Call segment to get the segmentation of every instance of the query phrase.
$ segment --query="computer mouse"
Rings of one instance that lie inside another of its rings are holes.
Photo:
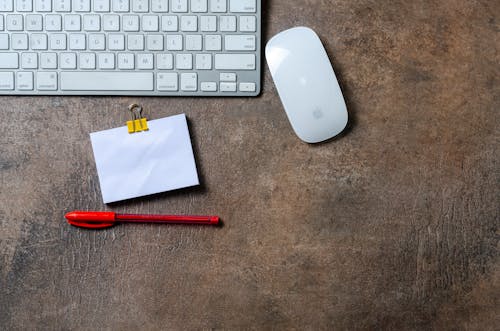
[[[341,133],[348,123],[348,114],[344,98],[328,56],[317,34],[308,27],[297,27],[282,32],[273,37],[266,45],[265,54],[270,71],[289,120],[295,132],[300,139],[308,143],[318,143],[329,139]]]

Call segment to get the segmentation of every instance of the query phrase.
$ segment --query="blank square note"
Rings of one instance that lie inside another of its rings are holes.
[[[98,175],[104,203],[109,203],[187,187],[199,185],[199,181],[185,114],[182,114],[165,118],[148,121],[149,130],[147,131],[129,134],[125,126],[90,134]]]

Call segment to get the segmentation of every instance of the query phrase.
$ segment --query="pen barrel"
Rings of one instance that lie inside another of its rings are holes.
[[[219,216],[206,216],[186,215],[188,216],[180,215],[157,215],[135,214],[116,214],[115,217],[116,221],[125,222],[139,223],[146,222],[159,223],[182,224],[194,224],[217,225],[219,222]]]

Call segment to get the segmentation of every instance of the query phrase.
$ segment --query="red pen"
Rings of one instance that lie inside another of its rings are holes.
[[[159,215],[137,214],[120,214],[112,212],[79,211],[74,211],[66,214],[65,216],[68,222],[69,223],[74,226],[93,229],[101,229],[111,227],[118,223],[155,223],[178,224],[219,225],[219,216],[192,216],[170,215]]]

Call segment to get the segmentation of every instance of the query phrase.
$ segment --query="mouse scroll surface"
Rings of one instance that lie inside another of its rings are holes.
[[[339,85],[332,67],[325,50],[318,36],[309,28],[300,27],[284,31],[271,39],[266,46],[266,57],[271,73],[287,115],[296,134],[307,143],[317,143],[333,137],[340,133],[345,128],[348,119],[346,105]]]

